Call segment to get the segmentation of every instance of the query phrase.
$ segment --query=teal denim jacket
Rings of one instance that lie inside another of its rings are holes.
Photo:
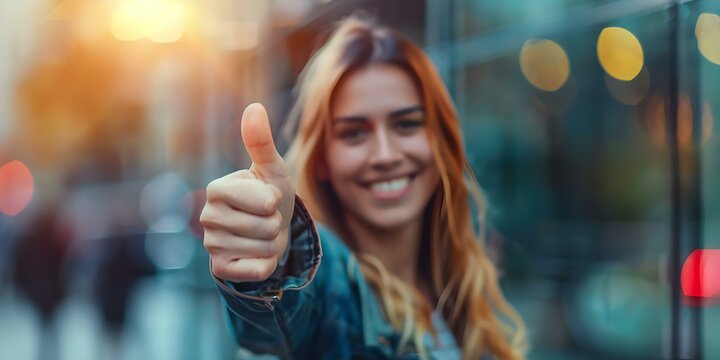
[[[378,301],[361,273],[355,257],[338,236],[323,226],[316,227],[301,201],[297,199],[290,230],[290,245],[283,262],[268,280],[262,282],[238,284],[216,279],[227,313],[234,337],[240,346],[259,354],[273,354],[284,359],[419,359],[411,344],[398,352],[400,336],[389,324]]]

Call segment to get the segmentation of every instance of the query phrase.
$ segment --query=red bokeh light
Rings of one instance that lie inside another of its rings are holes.
[[[31,201],[34,190],[34,183],[32,174],[28,167],[20,161],[14,160],[0,167],[0,212],[10,216],[15,216],[24,210]]]
[[[683,266],[681,274],[681,283],[683,294],[689,297],[705,298],[720,297],[720,249],[696,249],[687,258]]]

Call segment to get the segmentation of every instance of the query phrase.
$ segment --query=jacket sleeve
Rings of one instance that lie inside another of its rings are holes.
[[[322,254],[320,239],[314,223],[302,201],[296,197],[295,207],[290,227],[290,239],[288,249],[275,272],[266,280],[262,282],[234,283],[214,277],[226,308],[229,321],[235,338],[239,345],[255,353],[273,354],[283,358],[290,358],[291,354],[304,353],[318,329],[321,321],[322,297],[318,292],[324,289],[322,276],[317,276]]]

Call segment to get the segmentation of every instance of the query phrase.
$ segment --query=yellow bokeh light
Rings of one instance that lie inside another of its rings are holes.
[[[611,76],[619,80],[629,81],[635,78],[640,72],[643,66],[643,51],[639,40],[629,31],[623,28],[617,27],[609,27],[602,30],[599,36],[597,44],[597,52],[599,61],[604,70]]]
[[[182,37],[185,23],[185,7],[178,3],[169,3],[162,17],[159,17],[148,37],[151,41],[159,43],[169,43],[178,41]]]
[[[695,34],[697,39],[699,52],[708,60],[716,64],[720,65],[720,38],[720,16],[708,13],[704,13],[699,16],[695,29]]]
[[[568,57],[560,45],[550,40],[542,39],[530,39],[524,43],[520,52],[520,64],[522,72],[526,79],[534,86],[542,90],[549,91],[556,91],[567,81],[570,69]]]
[[[115,10],[111,17],[110,25],[110,32],[120,41],[136,41],[146,38],[154,42],[162,43],[175,42],[182,37],[185,25],[186,14],[185,5],[176,0],[124,0]]]
[[[111,17],[110,26],[110,30],[117,39],[123,41],[134,41],[139,40],[145,37],[147,31],[145,21],[145,17],[141,9],[136,2],[124,2],[115,10]]]

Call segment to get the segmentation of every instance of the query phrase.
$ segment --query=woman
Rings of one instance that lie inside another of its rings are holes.
[[[254,352],[275,354],[285,358],[453,358],[476,359],[492,355],[503,360],[524,357],[524,324],[504,299],[499,288],[496,270],[482,247],[482,231],[474,232],[469,199],[473,198],[483,225],[484,206],[479,187],[466,161],[456,112],[437,72],[421,49],[396,33],[353,16],[341,22],[327,43],[315,54],[301,76],[297,103],[291,115],[299,121],[298,132],[284,160],[275,149],[264,108],[257,104],[250,105],[243,115],[242,136],[253,163],[250,169],[239,171],[209,183],[208,200],[200,219],[205,228],[204,244],[211,256],[211,270],[218,281],[238,343]]]

